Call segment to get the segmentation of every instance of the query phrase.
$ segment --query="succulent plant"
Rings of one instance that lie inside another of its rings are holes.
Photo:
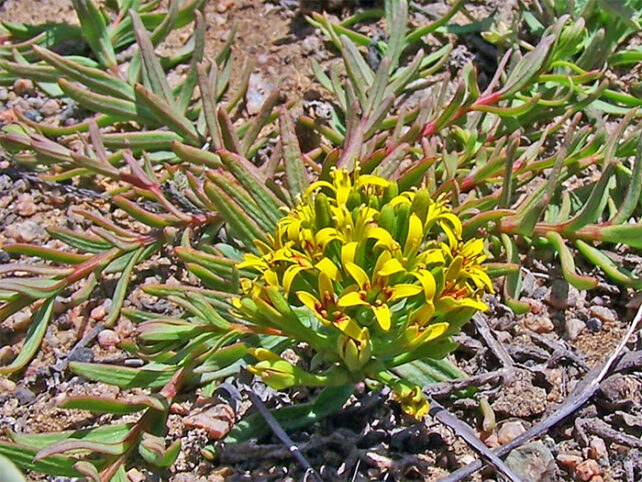
[[[240,280],[244,296],[233,301],[235,306],[252,331],[277,335],[308,344],[315,354],[316,363],[329,365],[324,373],[309,373],[295,367],[272,351],[260,347],[250,352],[260,361],[247,367],[269,385],[279,389],[301,384],[314,386],[339,385],[368,378],[390,385],[407,413],[421,417],[428,408],[420,389],[389,373],[389,369],[418,359],[441,358],[455,346],[449,339],[476,310],[487,308],[479,297],[485,286],[492,291],[490,280],[480,264],[485,257],[482,238],[461,241],[462,224],[442,202],[432,200],[426,188],[399,193],[396,184],[376,175],[360,175],[358,165],[351,175],[344,169],[330,171],[332,182],[318,180],[307,189],[301,202],[277,223],[276,230],[267,243],[255,241],[260,255],[247,254],[237,268],[251,268],[259,273],[257,278]]]

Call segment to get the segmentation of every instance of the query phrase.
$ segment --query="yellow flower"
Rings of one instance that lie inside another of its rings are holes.
[[[352,174],[340,169],[332,170],[328,179],[314,182],[301,197],[299,204],[278,221],[273,236],[267,236],[268,242],[256,242],[257,254],[248,254],[237,267],[256,271],[256,279],[240,281],[244,296],[232,302],[248,329],[261,333],[273,333],[306,343],[329,368],[352,380],[373,377],[392,387],[405,412],[421,418],[429,406],[419,388],[395,378],[389,370],[395,366],[422,357],[443,356],[445,349],[453,344],[447,339],[477,310],[487,309],[481,298],[485,290],[492,291],[491,282],[483,266],[486,256],[482,239],[462,240],[462,222],[448,207],[444,199],[433,200],[426,187],[399,193],[395,183],[371,174],[361,175],[358,166]],[[285,387],[300,383],[323,384],[328,374],[303,374],[276,355],[257,352],[259,362],[250,369],[274,387]]]

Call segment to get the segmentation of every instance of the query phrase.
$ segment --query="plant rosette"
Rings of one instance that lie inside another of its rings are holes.
[[[255,279],[241,279],[243,295],[232,302],[252,332],[282,336],[296,343],[306,343],[314,352],[310,372],[295,366],[271,351],[259,347],[251,352],[258,361],[247,368],[273,388],[282,389],[296,385],[325,386],[372,379],[389,386],[405,412],[419,418],[427,411],[428,405],[420,389],[393,375],[389,369],[419,359],[441,359],[456,346],[450,339],[476,311],[488,309],[481,299],[485,290],[492,291],[491,281],[482,264],[486,258],[483,239],[477,237],[463,242],[461,221],[441,199],[433,200],[426,187],[400,193],[396,183],[372,174],[360,174],[358,166],[353,173],[339,168],[330,172],[330,181],[317,181],[307,189],[298,205],[280,220],[268,243],[255,242],[259,254],[247,254],[237,267],[257,271]]]

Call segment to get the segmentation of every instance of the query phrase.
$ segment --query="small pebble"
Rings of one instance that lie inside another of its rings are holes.
[[[594,476],[600,475],[600,469],[598,464],[594,459],[585,460],[577,465],[574,470],[576,479],[581,481],[586,482],[590,481]]]
[[[27,100],[28,104],[34,109],[36,110],[40,110],[44,102],[40,97],[28,97]]]
[[[91,310],[90,314],[90,318],[91,318],[97,321],[100,321],[106,317],[107,311],[104,306],[105,305],[99,305]]]
[[[522,423],[518,421],[510,421],[503,424],[498,431],[498,442],[503,445],[526,431]]]
[[[532,296],[533,299],[544,299],[547,293],[547,288],[544,286],[540,286],[533,291]]]
[[[30,220],[29,220],[7,227],[5,234],[9,237],[13,237],[18,242],[24,242],[29,243],[33,241],[37,238],[44,237],[46,233],[43,226]]]
[[[578,455],[565,453],[559,453],[556,458],[558,463],[566,470],[570,472],[574,470],[577,465],[583,461],[582,457]]]
[[[506,463],[522,480],[532,482],[543,482],[549,480],[554,480],[553,475],[556,468],[555,461],[551,452],[542,442],[533,442],[524,445],[511,451],[506,458]]]
[[[127,478],[130,482],[143,482],[147,479],[145,475],[137,469],[133,468],[126,472]]]
[[[0,366],[7,365],[12,361],[15,355],[14,356],[13,350],[10,345],[6,345],[0,348]]]
[[[530,315],[530,314],[525,317],[524,322],[525,327],[532,331],[536,333],[545,333],[552,332],[555,327],[552,321],[548,317],[539,315]]]
[[[302,54],[305,56],[309,56],[314,54],[323,49],[322,41],[315,35],[310,35],[305,38],[301,44]]]
[[[375,467],[381,471],[389,471],[393,464],[393,460],[390,458],[380,454],[374,451],[366,453],[365,460],[367,464]]]
[[[608,463],[608,453],[604,439],[594,436],[590,439],[589,452],[589,456],[603,465]]]
[[[603,325],[602,321],[599,318],[595,317],[589,317],[586,323],[586,327],[592,332],[597,332],[601,330]]]
[[[97,339],[100,346],[104,349],[110,349],[114,347],[120,343],[120,338],[115,331],[108,329],[101,331],[98,335]]]
[[[57,111],[58,113],[59,107],[58,102],[54,99],[48,99],[48,100],[44,102],[40,109],[41,114],[48,117],[54,115]]]
[[[27,404],[33,401],[36,397],[33,391],[22,386],[18,386],[13,392],[13,394],[18,400],[22,404]]]
[[[219,13],[224,13],[235,4],[235,0],[219,0],[219,1],[216,6],[216,11]]]
[[[591,315],[597,317],[604,322],[612,322],[616,321],[616,316],[612,309],[602,306],[591,306],[590,311]]]
[[[40,122],[43,118],[42,114],[36,109],[28,109],[23,112],[24,117],[34,122]]]
[[[2,327],[6,330],[12,332],[21,332],[27,330],[31,323],[32,315],[31,309],[27,308],[16,313],[10,316],[1,323]]]
[[[2,377],[0,377],[0,393],[13,393],[16,388],[16,383],[9,379]]]
[[[27,95],[32,95],[34,92],[34,85],[32,81],[28,79],[17,79],[13,85],[15,93],[20,96]]]
[[[0,87],[0,101],[6,101],[8,98],[8,92],[6,88],[2,87]]]
[[[132,321],[123,317],[119,319],[119,320],[115,328],[115,331],[120,338],[123,339],[130,337],[135,331],[135,326]]]
[[[92,362],[94,357],[93,352],[91,348],[84,347],[80,347],[70,352],[68,360],[70,361],[83,362],[89,363],[87,362]]]
[[[34,202],[33,197],[28,193],[21,193],[18,197],[15,206],[16,210],[19,215],[27,217],[33,215],[36,211],[36,206]]]
[[[186,427],[204,429],[207,433],[209,438],[213,440],[219,440],[225,436],[229,431],[234,422],[235,418],[234,412],[230,406],[225,404],[219,404],[202,413],[189,416],[183,418],[183,422]]]
[[[565,321],[565,332],[569,340],[575,340],[579,335],[586,327],[586,323],[578,318],[571,318]]]

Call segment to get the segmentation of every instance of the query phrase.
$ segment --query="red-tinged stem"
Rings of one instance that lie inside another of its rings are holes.
[[[480,106],[495,104],[500,98],[500,92],[494,92],[487,95],[481,96],[472,104],[469,106],[460,106],[448,121],[451,122]],[[434,119],[425,125],[422,131],[422,136],[429,136],[435,133],[437,125],[437,119]]]

